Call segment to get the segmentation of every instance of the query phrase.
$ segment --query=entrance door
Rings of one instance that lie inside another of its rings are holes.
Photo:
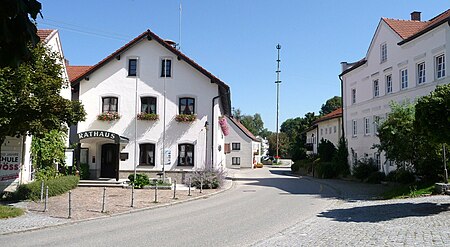
[[[119,144],[106,144],[102,145],[101,166],[101,177],[108,178],[115,178],[116,176],[116,165],[118,162],[118,156],[117,149],[118,151],[117,145]]]

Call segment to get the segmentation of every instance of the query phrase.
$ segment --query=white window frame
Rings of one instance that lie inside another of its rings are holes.
[[[356,88],[352,88],[354,89],[351,89],[351,102],[352,104],[356,104]]]
[[[381,156],[379,152],[375,152],[374,155],[374,159],[376,166],[377,164],[378,169],[381,169]]]
[[[231,150],[233,151],[237,151],[241,150],[241,143],[239,142],[232,142],[231,146]]]
[[[365,117],[364,120],[364,135],[370,135],[370,119],[369,117]]]
[[[240,166],[241,162],[240,164],[240,157],[232,157],[232,165],[235,166]]]
[[[159,72],[158,73],[160,78],[173,78],[173,58],[171,57],[161,57],[160,60]],[[168,61],[166,60],[170,61],[170,69],[169,73],[170,73],[168,76],[164,69],[166,63],[165,62],[163,67],[163,61]],[[164,70],[164,75],[163,73]]]
[[[380,63],[383,63],[387,61],[387,53],[388,53],[387,49],[387,45],[386,43],[382,43],[381,45],[380,43]]]
[[[440,79],[445,77],[446,76],[445,65],[445,54],[441,54],[435,57],[435,71],[436,79]]]
[[[375,97],[379,97],[380,95],[379,84],[379,80],[377,79],[373,81],[373,96]]]
[[[387,75],[385,76],[386,88],[386,93],[389,94],[393,92],[392,74]]]
[[[426,82],[426,69],[425,62],[419,62],[421,63],[417,63],[416,67],[417,71],[417,84],[420,85]]]
[[[403,90],[408,88],[408,69],[406,68],[399,70],[400,80],[400,88]]]
[[[357,120],[352,120],[352,136],[355,137],[357,136]]]
[[[378,116],[373,116],[373,124],[374,134],[378,135],[376,134],[378,134],[378,130],[380,122],[380,119],[382,119]]]

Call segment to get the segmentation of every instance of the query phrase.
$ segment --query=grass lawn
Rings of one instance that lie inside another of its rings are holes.
[[[425,184],[413,183],[415,184],[403,185],[398,185],[382,194],[383,199],[397,199],[406,198],[417,197],[426,195],[430,195],[434,193],[435,187],[434,183],[432,184]]]
[[[13,206],[8,206],[0,205],[0,219],[6,218],[10,218],[19,216],[23,215],[24,212],[23,209],[19,208],[11,207]]]

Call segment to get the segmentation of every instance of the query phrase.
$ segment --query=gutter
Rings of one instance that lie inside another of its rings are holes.
[[[345,139],[344,124],[345,121],[344,116],[345,116],[344,111],[344,105],[343,88],[343,83],[342,74],[341,74],[338,76],[341,83],[341,88],[340,86],[341,92],[341,99],[342,115],[342,125],[341,123],[342,137],[344,137]]]

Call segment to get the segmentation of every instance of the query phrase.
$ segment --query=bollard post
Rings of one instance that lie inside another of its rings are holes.
[[[155,178],[154,182],[155,180],[155,192],[154,203],[157,203],[158,201],[158,196],[157,198],[158,190],[158,182]]]
[[[48,200],[48,186],[46,186],[45,200],[44,205],[44,212],[47,212],[48,210],[47,206]]]
[[[134,192],[134,184],[132,185],[131,200],[131,207],[134,207],[134,195],[135,197]]]
[[[191,177],[189,177],[189,184],[188,189],[189,187],[188,192],[188,196],[191,196]]]
[[[41,184],[41,188],[40,199],[41,204],[43,200],[44,190],[44,182],[42,179]]]
[[[68,212],[68,216],[69,220],[71,218],[72,206],[72,197],[71,199],[72,192],[73,191],[69,190],[69,201]]]
[[[174,179],[174,186],[173,199],[176,199],[176,179]]]
[[[105,211],[105,205],[106,191],[106,187],[104,187],[103,190],[103,197],[102,204],[102,208],[101,212],[104,213]]]
[[[203,187],[203,176],[201,176],[200,179],[200,193],[202,193]]]

